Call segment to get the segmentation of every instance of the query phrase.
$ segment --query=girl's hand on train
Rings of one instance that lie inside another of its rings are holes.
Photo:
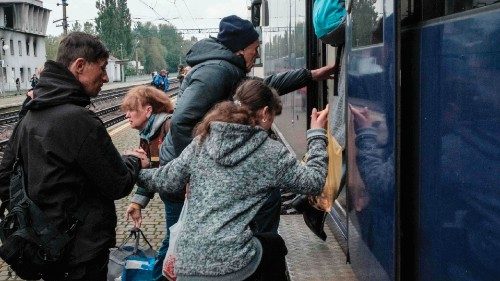
[[[329,108],[328,104],[327,104],[325,109],[321,111],[318,112],[316,108],[313,108],[311,116],[311,129],[316,129],[321,128],[326,129],[326,127],[328,119],[328,112]]]
[[[357,129],[360,129],[370,127],[372,124],[372,120],[371,120],[369,115],[368,108],[367,107],[358,109],[349,104],[349,108],[351,112],[353,115],[354,122],[356,126]]]
[[[314,81],[319,81],[329,79],[334,79],[333,75],[337,66],[335,65],[328,65],[317,69],[311,70],[311,76]]]
[[[128,207],[126,213],[126,218],[128,222],[131,217],[134,223],[134,227],[139,228],[141,228],[140,227],[142,223],[142,218],[141,207],[139,204],[135,203],[131,203]]]

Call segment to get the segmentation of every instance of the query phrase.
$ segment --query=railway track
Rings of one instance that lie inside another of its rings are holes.
[[[106,128],[110,127],[125,120],[125,114],[120,112],[121,101],[126,92],[133,86],[104,91],[96,97],[92,99],[92,105],[100,107],[107,102],[116,100],[117,104],[112,105],[101,109],[96,107],[95,112],[97,116],[101,117]],[[10,135],[9,130],[13,128],[13,127],[19,119],[19,110],[15,110],[0,114],[0,136],[3,135],[0,140],[0,159],[3,159],[3,152],[8,142]],[[171,98],[175,97],[178,93],[178,88],[179,88],[177,79],[172,79],[171,83],[175,85],[168,92]]]

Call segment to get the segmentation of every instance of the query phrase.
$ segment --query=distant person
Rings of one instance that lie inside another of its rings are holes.
[[[217,103],[231,99],[238,84],[244,80],[254,65],[255,61],[259,56],[259,36],[250,21],[231,15],[220,20],[218,38],[210,38],[199,41],[190,49],[186,56],[186,62],[192,69],[186,76],[181,86],[172,118],[170,130],[162,145],[160,153],[160,164],[164,165],[179,156],[184,149],[193,140],[193,130],[196,124],[200,122],[208,111]],[[302,88],[311,82],[331,78],[334,68],[333,66],[326,66],[315,70],[299,69],[270,76],[265,79],[264,83],[275,88],[281,95]],[[281,198],[279,189],[273,189],[268,201],[257,215],[254,225],[256,232],[277,232],[280,214]],[[181,212],[176,213],[172,210],[180,210],[184,201],[184,195],[182,191],[177,194],[167,194],[164,200],[166,211],[176,218],[172,221],[176,222]],[[144,197],[146,191],[139,189],[131,201],[138,205],[131,205],[136,210],[128,209],[132,212],[141,212],[137,206],[145,207],[154,194],[150,193]],[[159,277],[155,280],[164,280],[161,274],[162,259],[157,259],[155,266],[154,274]],[[166,253],[168,246],[168,233],[158,253]],[[166,224],[167,229],[172,225]]]
[[[160,73],[153,77],[152,85],[158,89],[163,90],[161,91],[167,92],[169,87],[168,74],[168,72],[164,69],[160,71]]]
[[[190,185],[189,189],[187,215],[177,241],[176,250],[175,271],[179,280],[287,280],[285,256],[287,252],[286,245],[280,235],[275,232],[254,234],[250,226],[257,212],[264,204],[274,189],[282,189],[303,194],[318,194],[322,191],[327,173],[326,126],[328,109],[318,112],[314,108],[311,117],[311,129],[307,131],[309,160],[304,164],[288,151],[283,144],[270,138],[268,132],[276,115],[281,114],[281,102],[277,92],[258,80],[246,80],[236,91],[233,101],[220,102],[205,117],[195,130],[196,137],[176,159],[157,169],[142,170],[138,183],[150,190],[176,194],[183,189],[188,180]]]
[[[72,32],[60,42],[56,61],[47,61],[37,86],[34,90],[35,98],[26,104],[27,113],[18,124],[13,133],[5,150],[0,168],[0,199],[4,202],[9,201],[9,183],[16,154],[20,152],[28,195],[42,211],[54,227],[72,237],[58,264],[44,268],[41,277],[45,280],[106,280],[109,248],[115,246],[115,230],[117,221],[114,201],[127,196],[133,187],[140,169],[147,166],[148,162],[144,153],[132,152],[127,156],[120,156],[100,118],[93,112],[86,108],[90,103],[90,99],[98,94],[104,83],[108,82],[106,67],[109,54],[103,43],[94,36],[80,32]],[[78,213],[87,215],[76,218]]]
[[[30,80],[31,84],[31,88],[35,88],[38,82],[38,76],[37,78],[36,74],[33,74],[33,75]]]
[[[16,90],[17,94],[21,94],[20,91],[20,79],[18,78],[16,78],[15,82],[16,86]]]
[[[184,70],[185,66],[181,64],[178,67],[178,74],[177,78],[179,81],[179,85],[183,83],[182,82],[185,76],[184,74]]]
[[[179,85],[181,85],[185,77],[190,70],[192,68],[189,66],[179,65],[178,68],[178,74],[177,78],[179,81]]]

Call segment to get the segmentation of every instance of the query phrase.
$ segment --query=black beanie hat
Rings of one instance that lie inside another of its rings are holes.
[[[255,29],[250,21],[242,19],[236,15],[232,15],[221,19],[219,26],[219,32],[217,38],[221,43],[233,52],[236,52],[245,48],[255,41],[258,40],[259,36]]]

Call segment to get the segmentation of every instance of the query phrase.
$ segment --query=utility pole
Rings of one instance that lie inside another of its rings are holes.
[[[138,74],[138,58],[137,47],[135,50],[135,65],[136,77]]]
[[[62,23],[63,25],[64,35],[67,35],[67,28],[68,26],[66,12],[67,0],[62,0],[63,12],[63,23]]]
[[[67,28],[68,26],[66,12],[66,6],[68,6],[67,1],[68,0],[61,0],[62,2],[62,4],[57,3],[57,7],[58,6],[62,5],[63,9],[63,17],[64,18],[53,21],[53,23],[55,23],[59,21],[62,21],[63,33],[65,35],[67,35]]]

